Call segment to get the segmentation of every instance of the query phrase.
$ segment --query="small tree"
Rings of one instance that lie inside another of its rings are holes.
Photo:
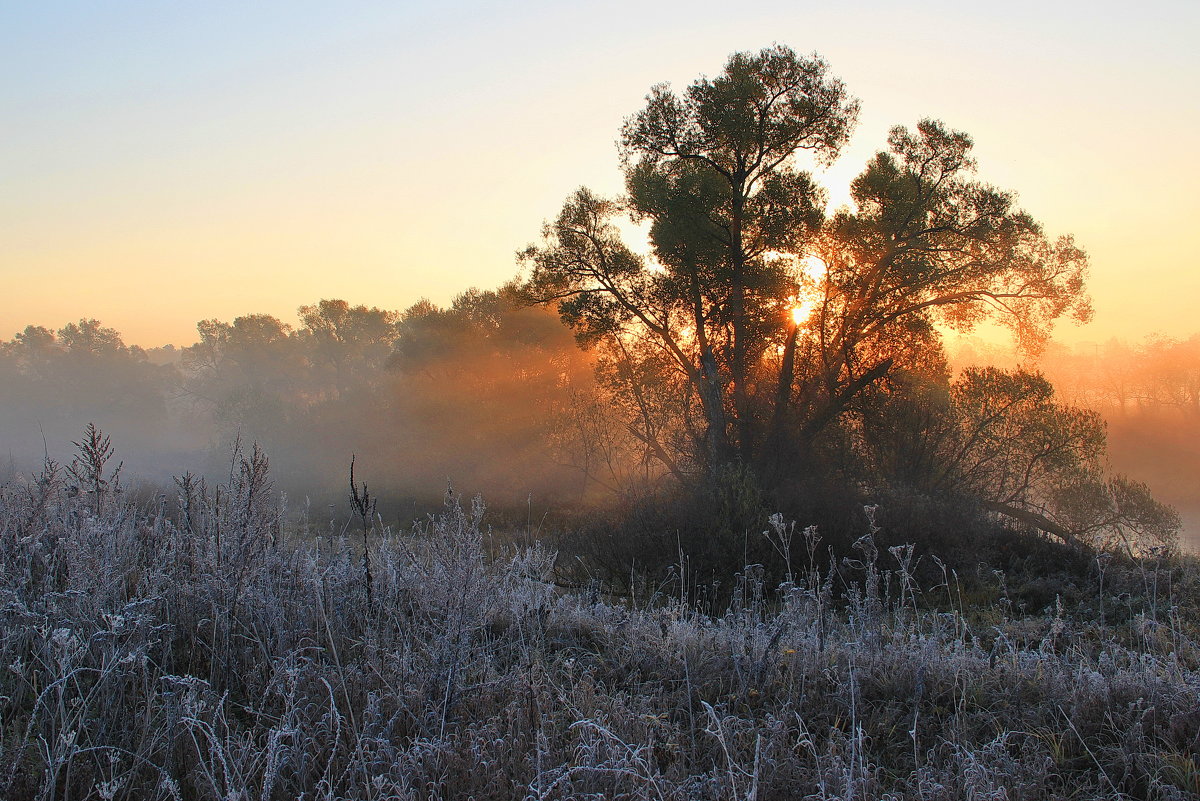
[[[994,368],[968,368],[956,381],[916,376],[887,383],[861,418],[861,441],[876,484],[945,500],[959,498],[1022,527],[1031,527],[1073,545],[1141,547],[1174,543],[1180,527],[1179,515],[1153,498],[1145,485],[1107,473],[1105,424],[1097,413],[1058,402],[1052,385],[1040,374],[1024,370],[1005,371]]]

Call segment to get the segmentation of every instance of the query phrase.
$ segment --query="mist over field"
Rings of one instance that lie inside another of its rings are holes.
[[[445,310],[426,302],[399,313],[326,300],[301,309],[295,329],[267,313],[201,323],[202,340],[193,346],[144,349],[125,345],[119,332],[87,319],[55,331],[32,326],[0,345],[0,432],[6,476],[36,473],[45,455],[68,463],[85,426],[93,422],[111,436],[129,484],[170,490],[173,478],[190,471],[215,481],[228,472],[232,444],[259,442],[271,459],[277,487],[288,495],[293,510],[307,501],[324,518],[331,503],[343,518],[350,456],[398,523],[437,507],[449,483],[467,497],[479,493],[495,507],[546,510],[612,504],[634,483],[662,478],[633,444],[618,434],[621,424],[604,404],[594,374],[594,356],[580,349],[551,312],[520,306],[494,292],[471,290]],[[1181,341],[1148,337],[1144,342],[1050,347],[1032,365],[1050,377],[1062,402],[1100,412],[1106,422],[1110,468],[1148,484],[1157,498],[1175,507],[1185,519],[1180,541],[1191,550],[1200,545],[1200,336]],[[963,337],[949,344],[952,370],[987,364],[1014,369],[1020,357],[1005,346]]]
[[[447,311],[423,303],[402,314],[326,300],[300,311],[305,321],[296,330],[266,313],[200,324],[202,341],[190,347],[145,350],[124,345],[119,332],[89,320],[55,332],[31,327],[3,345],[3,406],[0,423],[9,472],[36,472],[44,454],[68,462],[84,425],[92,421],[112,437],[128,478],[163,487],[188,470],[215,480],[228,471],[232,442],[258,443],[270,456],[277,486],[299,504],[306,496],[319,505],[344,502],[350,458],[356,454],[359,471],[398,515],[403,504],[439,502],[449,481],[466,494],[484,493],[495,504],[558,503],[578,503],[596,492],[582,468],[569,464],[571,415],[586,415],[594,390],[592,364],[553,315],[539,309],[518,309],[491,293],[469,292]]]
[[[33,328],[0,345],[0,436],[13,445],[0,490],[1,711],[23,724],[0,739],[0,797],[41,800],[47,787],[67,788],[59,797],[196,799],[329,797],[428,799],[701,799],[884,798],[1181,799],[1198,798],[1200,565],[1183,553],[1129,540],[1098,547],[923,504],[857,509],[844,489],[817,525],[746,502],[740,519],[730,501],[673,497],[669,479],[622,430],[589,354],[579,349],[554,315],[489,292],[467,292],[446,310],[424,303],[399,314],[327,300],[302,309],[297,330],[265,315],[202,323],[199,345],[141,352],[87,319],[53,333]],[[1073,350],[1051,347],[1042,363],[1073,401],[1105,411],[1113,467],[1150,481],[1158,497],[1189,500],[1194,478],[1196,340]],[[1004,365],[1007,351],[973,342],[956,348],[954,357]],[[477,491],[498,503],[492,510],[459,494]],[[113,439],[76,425],[94,419]],[[460,478],[447,496],[441,472]]]
[[[223,4],[197,9],[139,4],[13,9],[0,24],[0,112],[19,123],[1,145],[0,454],[0,800],[617,801],[1200,799],[1200,338],[1194,326],[1194,109],[1179,100],[1199,77],[1187,11],[1005,6],[1003,13],[925,3],[851,10],[753,2],[733,14],[692,4],[404,4]],[[833,58],[778,42],[794,30],[829,39]],[[913,116],[944,96],[944,116]]]

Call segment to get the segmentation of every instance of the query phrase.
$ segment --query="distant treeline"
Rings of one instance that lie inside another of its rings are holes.
[[[186,467],[219,474],[233,438],[258,441],[271,454],[281,486],[318,495],[326,488],[341,490],[351,455],[357,453],[360,476],[413,498],[440,498],[448,479],[467,492],[484,491],[496,502],[526,502],[532,492],[540,501],[578,502],[614,488],[613,480],[639,468],[640,458],[601,420],[590,355],[579,348],[551,310],[515,304],[505,291],[470,291],[460,294],[447,309],[423,301],[400,313],[328,299],[300,308],[298,328],[267,314],[249,314],[230,321],[204,320],[198,324],[199,342],[190,346],[147,349],[125,344],[119,332],[89,318],[54,330],[32,325],[0,345],[0,434],[11,469],[26,470],[42,458],[44,442],[52,455],[67,453],[85,423],[94,421],[109,433],[135,473],[164,478]]]
[[[1061,400],[1100,411],[1111,417],[1148,412],[1156,414],[1173,412],[1179,420],[1200,419],[1200,333],[1183,340],[1153,335],[1137,346],[1115,339],[1102,344],[1081,344],[1072,348],[1052,342],[1037,360],[1038,369],[1052,379]],[[971,339],[961,341],[951,360],[957,368],[983,363],[1013,367],[1017,360],[1011,349]]]

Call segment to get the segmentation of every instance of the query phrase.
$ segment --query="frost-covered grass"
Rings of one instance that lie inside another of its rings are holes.
[[[974,606],[950,579],[941,587],[918,588],[907,571],[909,553],[864,553],[854,583],[834,589],[832,575],[798,564],[796,580],[773,590],[745,570],[723,615],[703,614],[679,599],[616,603],[595,592],[562,592],[551,582],[554,556],[545,550],[498,547],[481,522],[481,510],[448,506],[444,515],[403,534],[361,518],[369,548],[318,532],[298,543],[280,536],[280,508],[256,455],[239,459],[226,485],[211,489],[188,477],[178,496],[138,507],[101,484],[91,493],[70,490],[65,473],[54,468],[0,490],[0,799],[521,799],[608,798],[685,799],[911,798],[915,799],[1186,798],[1200,796],[1200,689],[1195,632],[1179,609],[1180,581],[1154,588],[1155,602],[1113,624],[1115,595],[1109,599],[1108,626],[1067,609],[1041,618],[1013,617],[1003,603]]]

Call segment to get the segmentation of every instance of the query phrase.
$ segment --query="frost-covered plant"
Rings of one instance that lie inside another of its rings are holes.
[[[1188,594],[1197,584],[1193,566],[1163,557],[1139,570],[1113,558],[1096,577],[1108,623],[1062,600],[1048,616],[1013,617],[998,594],[974,607],[949,573],[934,587],[920,587],[917,552],[899,545],[882,554],[871,538],[861,541],[855,562],[818,567],[819,532],[779,519],[763,523],[789,554],[795,532],[809,558],[776,589],[755,565],[742,570],[729,608],[708,615],[683,595],[636,604],[556,587],[552,551],[516,545],[488,527],[484,504],[449,501],[442,513],[402,532],[371,519],[367,542],[284,538],[284,513],[261,451],[238,449],[219,487],[186,475],[177,482],[178,503],[137,506],[127,494],[108,494],[101,505],[72,486],[57,465],[0,486],[0,797],[7,799],[344,799],[519,798],[733,799],[1188,798],[1200,752],[1200,652]],[[371,565],[372,594],[364,592],[363,552]]]

